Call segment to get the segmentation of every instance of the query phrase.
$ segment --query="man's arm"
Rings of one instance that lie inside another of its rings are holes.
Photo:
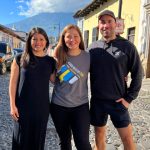
[[[141,63],[139,55],[137,51],[137,50],[134,45],[131,45],[131,50],[129,58],[130,59],[129,62],[129,70],[131,73],[131,82],[129,87],[127,91],[127,95],[124,97],[127,102],[131,103],[131,101],[135,99],[137,97],[140,90],[141,89],[142,81],[144,74],[143,68]]]

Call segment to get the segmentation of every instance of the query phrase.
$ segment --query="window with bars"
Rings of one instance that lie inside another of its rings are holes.
[[[89,30],[85,30],[84,33],[84,40],[85,48],[89,47],[88,46],[89,38]]]
[[[92,33],[92,42],[99,40],[98,39],[98,31],[99,33],[98,27],[94,27]]]
[[[131,27],[133,28],[128,28],[128,40],[134,44],[135,32],[135,27]]]

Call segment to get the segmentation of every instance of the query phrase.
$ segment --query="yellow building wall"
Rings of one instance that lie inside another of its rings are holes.
[[[123,0],[122,11],[122,18],[126,20],[124,20],[125,24],[125,28],[124,31],[125,31],[123,35],[122,36],[126,38],[127,38],[127,30],[128,28],[135,27],[135,36],[134,43],[136,46],[137,48],[138,44],[138,38],[139,28],[140,12],[140,6],[141,0]]]
[[[128,28],[135,27],[135,38],[134,43],[137,47],[138,41],[138,37],[139,25],[140,7],[140,0],[122,0],[122,14],[121,12],[122,19],[124,19],[125,26],[124,33],[120,35],[123,36],[125,38],[127,38],[127,34]],[[92,42],[92,31],[94,27],[98,26],[98,16],[100,12],[106,9],[112,10],[114,13],[116,17],[118,17],[119,1],[120,0],[109,0],[109,1],[100,6],[101,7],[97,9],[92,12],[84,18],[83,30],[89,30],[89,44],[93,43]],[[99,33],[99,38],[100,40],[101,36]]]

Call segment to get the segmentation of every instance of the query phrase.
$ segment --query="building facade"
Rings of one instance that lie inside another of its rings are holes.
[[[25,42],[26,40],[19,35],[17,34],[12,30],[2,25],[0,25],[0,42],[5,42],[9,44],[12,49],[15,48],[24,48]]]
[[[139,31],[138,44],[138,48],[141,50],[142,62],[144,66],[145,74],[147,78],[150,78],[150,0],[141,0],[141,4],[140,11],[141,13],[139,27],[140,25]]]
[[[78,10],[74,15],[74,18],[78,19],[77,20],[77,24],[78,24],[83,34],[85,45],[87,47],[94,41],[100,39],[101,35],[99,34],[98,25],[98,15],[103,11],[107,9],[112,10],[117,18],[117,30],[121,36],[131,41],[137,47],[144,69],[145,73],[145,77],[148,78],[150,77],[150,28],[149,30],[150,22],[150,0],[97,0],[93,0],[91,3],[86,6],[82,10]]]

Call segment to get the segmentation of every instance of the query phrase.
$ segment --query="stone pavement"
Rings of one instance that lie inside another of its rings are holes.
[[[150,78],[146,78],[148,79],[143,79],[141,91],[144,92],[145,92],[145,94],[149,95],[150,93]]]
[[[135,141],[137,145],[137,150],[150,150],[150,79],[144,79],[143,82],[142,89],[141,89],[139,97],[131,104],[129,111],[130,111],[133,127],[133,133]],[[10,115],[9,114],[10,109],[9,108],[8,83],[9,81],[9,73],[5,75],[0,75],[0,150],[11,150],[11,140],[12,136],[13,122]],[[109,119],[107,126],[108,130],[107,131],[107,141],[106,139],[107,145],[107,150],[123,150],[123,148],[119,137],[110,120]],[[59,150],[59,141],[52,121],[50,117],[48,123],[46,141],[45,146],[45,150]],[[90,140],[93,145],[94,142],[94,136],[93,129],[91,126],[90,133]],[[50,93],[52,90],[52,88],[50,88]],[[73,146],[73,150],[77,150],[74,148]]]

